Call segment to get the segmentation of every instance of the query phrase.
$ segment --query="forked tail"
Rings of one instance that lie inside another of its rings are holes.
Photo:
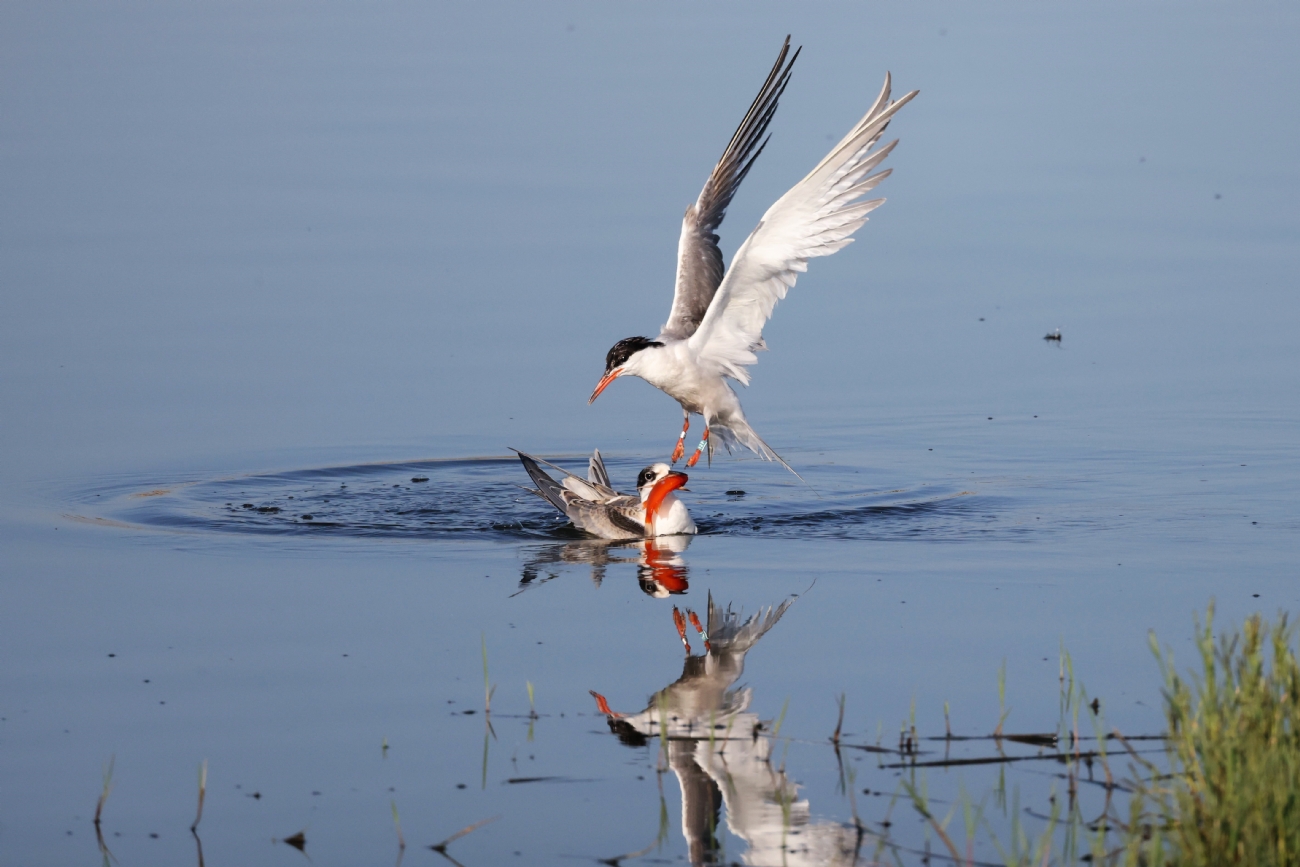
[[[760,438],[743,417],[734,417],[724,423],[720,421],[715,422],[709,427],[711,435],[731,452],[734,446],[743,446],[766,460],[778,462],[785,468],[807,485],[808,484],[785,460]],[[710,439],[709,445],[711,458],[714,439]]]

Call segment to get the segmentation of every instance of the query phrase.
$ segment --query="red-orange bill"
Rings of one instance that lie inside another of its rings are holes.
[[[622,368],[617,368],[604,375],[593,392],[589,399],[589,405],[593,402],[609,384],[613,382],[622,372]]]

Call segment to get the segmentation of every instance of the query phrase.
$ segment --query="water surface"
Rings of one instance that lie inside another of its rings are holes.
[[[917,862],[939,844],[899,794],[902,780],[923,780],[941,812],[970,792],[1004,840],[1014,814],[1038,830],[1050,795],[1067,790],[1057,742],[986,741],[1007,708],[1006,733],[1059,733],[1062,647],[1111,727],[1147,735],[1162,725],[1149,628],[1190,664],[1192,615],[1217,599],[1219,623],[1296,607],[1300,471],[1295,112],[1297,14],[1288,8],[1143,7],[962,9],[671,5],[632,11],[591,5],[355,8],[328,4],[167,9],[126,4],[4,7],[0,57],[0,298],[0,858],[10,863],[103,863],[91,820],[108,761],[115,761],[103,840],[120,864],[197,860],[193,823],[200,761],[210,768],[200,836],[204,863],[302,861],[283,840],[302,829],[312,864],[398,860],[395,805],[411,863],[443,860],[424,847],[499,815],[446,848],[458,863],[781,863]],[[531,494],[510,446],[577,467],[599,446],[620,487],[672,447],[681,416],[668,398],[631,381],[584,405],[610,343],[657,327],[667,307],[678,223],[787,31],[805,47],[765,150],[722,228],[727,251],[863,110],[886,71],[923,95],[898,117],[888,199],[848,250],[814,264],[776,312],[745,405],[754,426],[804,477],[737,455],[692,470],[687,499],[702,534],[661,544],[609,545],[579,538]],[[1001,751],[1018,762],[937,766],[936,760],[986,758]],[[1100,812],[1105,790],[1083,783],[1084,812]],[[686,620],[684,648],[672,612],[698,616],[711,645]]]

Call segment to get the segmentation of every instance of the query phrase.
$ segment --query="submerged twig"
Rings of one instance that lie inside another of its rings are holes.
[[[907,791],[913,802],[914,807],[931,825],[947,848],[954,862],[958,864],[964,863],[961,855],[941,823],[939,823],[929,810],[924,798],[909,781],[903,780],[902,785]]]
[[[113,754],[104,770],[102,791],[97,803],[96,810],[94,816],[93,823],[97,829],[101,822],[101,816],[103,808],[112,788],[112,780],[115,762],[115,754]]]
[[[489,679],[488,657],[487,653],[485,633],[481,633],[482,651],[485,692],[485,713],[491,714],[491,700],[496,688],[491,685]]]
[[[438,844],[431,845],[427,848],[445,855],[446,847],[453,842],[486,825],[498,820],[502,817],[500,815],[491,817],[472,824],[456,832]]]
[[[839,711],[836,727],[831,737],[831,742],[838,748],[840,741],[841,734],[846,702],[846,694],[842,693],[838,700]]]
[[[406,845],[400,823],[400,817],[396,805],[395,800],[390,800],[392,814],[399,843],[399,851],[405,851]]]
[[[208,765],[208,761],[204,759],[199,768],[199,786],[198,803],[196,817],[190,829],[193,832],[195,832],[201,820],[205,800]]]
[[[620,867],[622,861],[626,859],[635,859],[644,856],[656,848],[659,842],[657,840],[652,842],[646,847],[640,850],[602,859],[597,859],[598,863],[606,865],[610,867]]]

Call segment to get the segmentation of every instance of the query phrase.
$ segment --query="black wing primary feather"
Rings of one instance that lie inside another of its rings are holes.
[[[562,496],[564,489],[542,469],[534,458],[521,452],[517,452],[522,464],[537,487],[537,493],[553,505],[563,514],[567,515],[567,508]]]
[[[765,133],[774,115],[801,48],[788,58],[791,42],[787,35],[776,61],[762,87],[710,175],[697,201],[686,211],[679,246],[679,256],[675,294],[669,318],[663,329],[664,336],[685,340],[694,333],[704,316],[723,277],[724,266],[716,232],[738,188],[766,144]]]

